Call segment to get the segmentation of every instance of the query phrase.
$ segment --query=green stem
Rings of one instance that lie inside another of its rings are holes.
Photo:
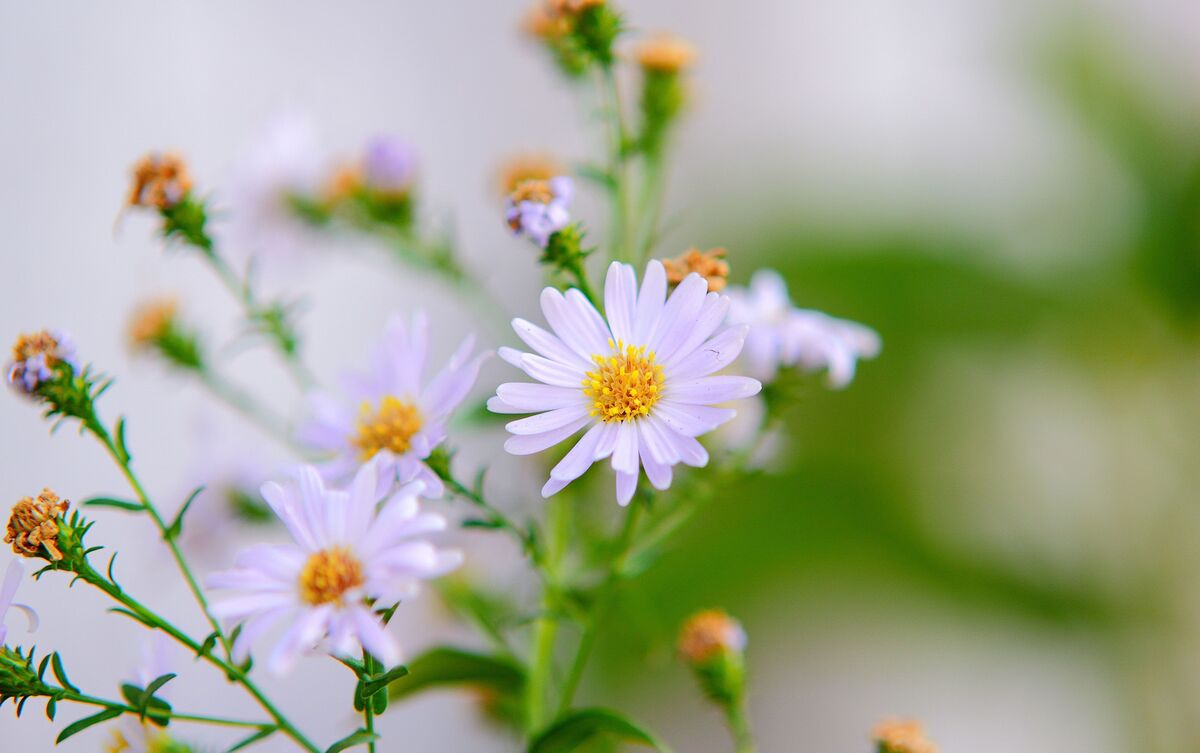
[[[446,469],[438,469],[438,474],[452,494],[470,502],[486,513],[490,524],[511,534],[530,557],[535,567],[542,568],[545,558],[537,541],[530,533],[515,523],[500,510],[486,500],[482,494],[464,485],[451,474],[447,465]]]
[[[735,743],[736,753],[758,753],[749,723],[745,707],[744,699],[740,698],[726,706],[726,719]]]
[[[586,270],[581,261],[577,260],[570,265],[569,269],[575,282],[575,286],[593,305],[599,309],[601,305],[595,293],[590,284]]]
[[[152,611],[126,592],[117,584],[100,575],[85,561],[80,570],[76,571],[78,577],[107,594],[134,614],[140,622],[151,628],[160,630],[223,672],[229,680],[241,685],[259,704],[273,720],[281,731],[310,753],[320,753],[320,749],[303,735],[282,713],[249,678],[243,669],[214,654],[204,646]]]
[[[193,714],[184,714],[173,711],[155,709],[153,713],[157,716],[168,716],[171,720],[240,728],[263,728],[275,726],[269,723]],[[128,714],[141,715],[139,710],[125,704],[80,693],[73,692],[68,690],[61,698],[76,703],[119,709]]]
[[[364,729],[369,733],[374,733],[375,729],[374,716],[374,698],[367,698],[363,708],[364,724]],[[363,655],[364,673],[369,676],[374,674],[376,670],[373,658],[364,648]],[[376,746],[373,738],[368,744],[368,753],[376,753]]]
[[[621,530],[616,539],[608,569],[589,610],[584,619],[584,629],[561,692],[557,713],[560,716],[570,709],[594,647],[601,609],[615,586],[624,576],[624,569],[631,551],[641,513],[642,506],[636,499],[630,506]]]
[[[549,721],[546,717],[548,692],[554,667],[554,652],[559,625],[557,590],[558,567],[569,535],[570,500],[560,495],[551,499],[547,506],[547,528],[549,532],[546,544],[546,556],[542,564],[544,576],[539,616],[535,622],[533,652],[527,690],[526,707],[528,732],[532,735],[537,732]]]
[[[661,153],[647,154],[639,205],[644,213],[638,224],[638,258],[644,265],[658,239],[658,229],[662,212],[665,190],[665,175]]]
[[[601,69],[601,89],[605,104],[605,120],[609,144],[609,164],[610,192],[612,201],[610,239],[611,257],[625,262],[633,257],[629,236],[628,178],[625,149],[628,138],[623,105],[619,85],[613,68],[610,64]]]

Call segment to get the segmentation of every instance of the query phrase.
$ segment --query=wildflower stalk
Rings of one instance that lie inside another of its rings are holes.
[[[629,136],[619,84],[612,64],[602,66],[599,73],[601,94],[603,101],[608,144],[608,171],[611,206],[610,246],[612,258],[622,261],[630,260],[632,250],[629,237],[629,210],[627,156]]]
[[[546,556],[541,568],[545,577],[539,615],[535,622],[531,666],[526,692],[526,716],[527,728],[530,734],[538,733],[547,721],[545,717],[547,697],[554,661],[554,652],[559,624],[558,606],[556,598],[557,568],[569,531],[569,521],[570,501],[563,497],[552,498],[547,508],[547,526],[550,530]]]
[[[78,578],[101,590],[123,606],[141,623],[151,628],[160,630],[190,650],[196,655],[221,670],[229,680],[242,686],[273,720],[277,728],[310,753],[320,753],[320,749],[305,737],[267,697],[248,676],[246,669],[233,664],[231,660],[223,659],[213,653],[208,645],[197,641],[138,601],[116,583],[100,574],[85,559],[79,562],[74,572]]]
[[[726,708],[726,720],[734,740],[736,753],[757,753],[757,749],[749,723],[743,698],[734,703],[729,704]]]
[[[147,716],[152,715],[157,719],[240,728],[253,728],[262,729],[275,726],[271,723],[195,714],[187,714],[155,708]],[[64,688],[61,695],[55,695],[58,700],[119,710],[123,713],[142,716],[142,711],[126,704],[85,694]]]
[[[659,227],[665,195],[666,172],[661,151],[646,156],[642,188],[638,204],[643,213],[638,224],[638,257],[643,265],[649,258],[654,246],[658,242]]]

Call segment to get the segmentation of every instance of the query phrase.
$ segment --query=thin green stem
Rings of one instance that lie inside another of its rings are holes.
[[[744,700],[740,698],[726,706],[726,719],[735,743],[736,753],[757,753],[756,747],[746,711]]]
[[[638,204],[643,213],[638,223],[638,258],[641,263],[645,263],[658,240],[659,226],[664,201],[665,187],[665,173],[661,151],[647,155],[643,179],[643,185]]]
[[[544,562],[544,555],[538,543],[531,533],[514,522],[502,511],[490,503],[481,493],[463,484],[450,473],[448,465],[444,468],[438,469],[438,474],[452,494],[472,503],[487,515],[487,521],[491,526],[509,533],[514,537],[531,559],[536,568],[541,568]]]
[[[632,249],[629,236],[629,206],[626,149],[628,134],[619,84],[613,66],[602,66],[600,89],[604,100],[605,118],[609,153],[608,158],[608,169],[610,182],[611,212],[610,244],[612,252],[611,257],[618,260],[626,261],[632,258]]]
[[[571,501],[564,496],[556,496],[547,504],[547,530],[546,555],[541,568],[544,574],[540,613],[535,623],[533,650],[529,679],[527,684],[526,713],[527,729],[532,736],[549,721],[546,717],[548,692],[554,667],[554,653],[559,626],[558,569],[569,536]]]
[[[169,717],[170,720],[239,728],[259,728],[274,727],[272,723],[233,719],[204,715],[179,713],[173,710],[154,709],[153,714],[157,717]],[[126,704],[67,690],[61,699],[77,703],[119,709],[128,714],[141,715],[141,711]]]
[[[374,733],[375,729],[374,716],[374,698],[367,698],[363,705],[364,729],[369,733]],[[375,673],[374,658],[364,648],[363,657],[364,672],[369,676]],[[368,753],[376,753],[376,746],[373,738],[368,744]]]

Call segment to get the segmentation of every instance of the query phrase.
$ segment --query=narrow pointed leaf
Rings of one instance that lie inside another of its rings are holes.
[[[77,721],[66,727],[59,735],[56,740],[56,744],[60,744],[69,738],[82,731],[90,727],[117,717],[123,713],[123,710],[119,708],[108,708],[96,714]]]
[[[378,739],[378,735],[361,729],[335,743],[327,749],[326,753],[340,753],[340,752],[356,746],[363,745]]]
[[[663,753],[670,753],[670,749],[635,723],[617,712],[604,709],[584,709],[569,713],[542,732],[529,744],[528,753],[568,753],[576,750],[589,741],[596,738],[605,737],[617,741],[652,748]]]
[[[225,753],[235,753],[240,750],[247,748],[265,739],[277,731],[278,727],[266,727],[243,739],[228,749]]]
[[[80,503],[84,506],[97,507],[106,507],[124,510],[131,512],[142,512],[145,508],[139,503],[132,501],[106,497],[92,497]]]
[[[525,677],[523,669],[515,662],[506,658],[449,647],[437,647],[422,654],[407,664],[408,675],[392,682],[390,686],[390,693],[393,700],[434,688],[461,685],[483,687],[505,694],[518,693],[524,685]]]

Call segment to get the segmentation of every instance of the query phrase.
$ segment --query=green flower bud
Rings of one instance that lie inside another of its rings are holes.
[[[155,350],[174,365],[187,370],[202,370],[204,363],[200,344],[195,333],[186,329],[178,317],[178,303],[172,298],[158,298],[143,303],[133,312],[128,329],[130,346],[135,351]]]
[[[28,655],[23,654],[20,648],[10,648],[6,646],[0,646],[0,705],[12,698],[20,708],[28,698],[42,696],[54,696],[60,693],[60,690],[46,684],[39,678],[38,671],[34,666],[32,652]]]
[[[686,621],[681,631],[679,642],[679,651],[684,660],[691,666],[706,696],[719,705],[728,708],[740,703],[745,693],[745,669],[744,652],[746,644],[746,634],[739,623],[722,610],[707,610],[695,614]]]

